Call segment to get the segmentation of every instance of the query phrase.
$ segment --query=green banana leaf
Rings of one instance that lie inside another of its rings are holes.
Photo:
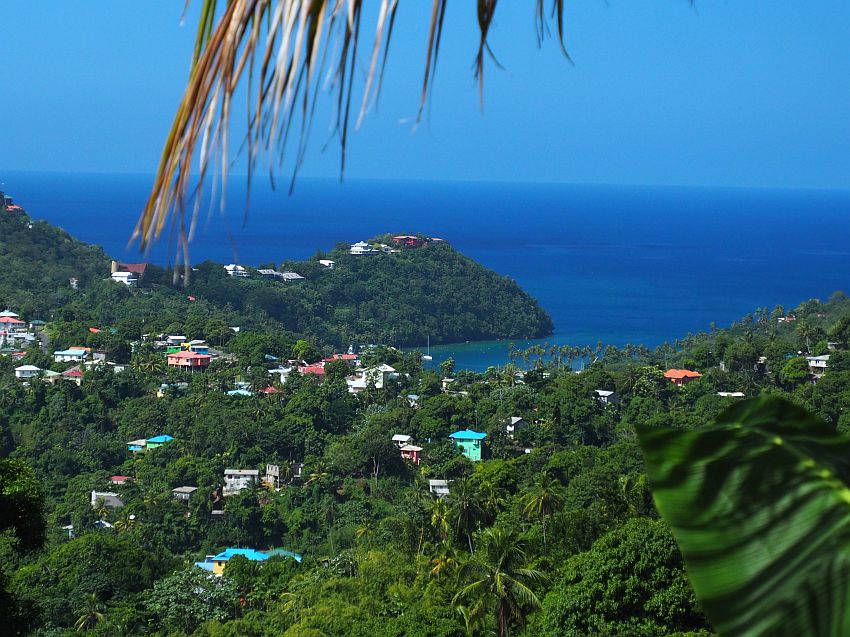
[[[687,564],[690,580],[710,622],[721,636],[850,636],[850,440],[802,409],[776,397],[740,401],[722,414],[714,425],[698,430],[640,427],[637,434],[646,460],[646,469],[659,512],[672,529]]]

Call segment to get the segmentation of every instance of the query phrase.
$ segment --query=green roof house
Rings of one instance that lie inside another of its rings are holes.
[[[467,429],[452,433],[449,437],[453,440],[455,446],[461,450],[462,454],[472,461],[478,461],[482,460],[482,455],[483,441],[486,437],[486,433],[482,433]]]

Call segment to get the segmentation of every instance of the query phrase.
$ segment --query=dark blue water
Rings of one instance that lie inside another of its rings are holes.
[[[204,215],[191,250],[192,259],[255,264],[308,257],[341,241],[351,243],[382,232],[430,234],[448,239],[456,248],[499,273],[513,277],[551,313],[557,333],[547,341],[579,345],[641,343],[653,346],[709,327],[711,322],[724,325],[761,306],[793,306],[811,297],[826,299],[834,290],[850,288],[850,192],[471,183],[332,181],[300,180],[292,197],[255,182],[248,221],[244,224],[245,181],[236,177],[229,186],[226,217]],[[141,260],[137,250],[125,247],[150,185],[150,177],[7,173],[1,176],[6,190],[36,218],[46,219],[85,241],[101,244],[110,254],[128,260]],[[460,366],[480,370],[506,361],[507,342],[431,348],[436,360],[454,354]],[[166,239],[155,247],[148,259],[167,264],[175,252]]]

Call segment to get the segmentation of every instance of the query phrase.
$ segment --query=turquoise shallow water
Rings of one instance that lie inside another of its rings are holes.
[[[421,233],[444,237],[458,249],[500,273],[512,277],[541,302],[555,320],[556,333],[544,341],[577,345],[641,343],[651,346],[708,328],[711,322],[725,325],[760,306],[795,305],[810,297],[827,298],[834,290],[850,287],[850,193],[843,191],[812,191],[418,182],[300,181],[292,198],[257,181],[253,190],[250,213],[244,225],[245,182],[235,177],[229,188],[228,215],[202,224],[192,248],[192,260],[239,261],[250,264],[308,257],[341,241],[354,242],[382,232]],[[0,178],[9,192],[34,215],[61,226],[82,240],[102,244],[110,254],[134,261],[141,257],[126,243],[151,182],[149,176],[4,173]],[[508,342],[437,346],[431,343],[435,363],[451,354],[461,367],[479,370],[507,361]],[[165,241],[150,254],[150,259],[165,264],[173,253]]]

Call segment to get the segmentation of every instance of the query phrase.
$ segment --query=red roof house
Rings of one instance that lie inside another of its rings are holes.
[[[167,361],[169,366],[182,368],[195,369],[204,369],[209,365],[212,357],[207,354],[202,354],[185,350],[180,352],[169,354],[167,356]]]
[[[298,371],[301,375],[312,374],[321,377],[325,375],[324,362],[314,363],[314,364],[299,366]]]
[[[682,386],[693,380],[703,377],[701,373],[695,371],[680,369],[670,369],[665,372],[664,376],[677,386]]]

